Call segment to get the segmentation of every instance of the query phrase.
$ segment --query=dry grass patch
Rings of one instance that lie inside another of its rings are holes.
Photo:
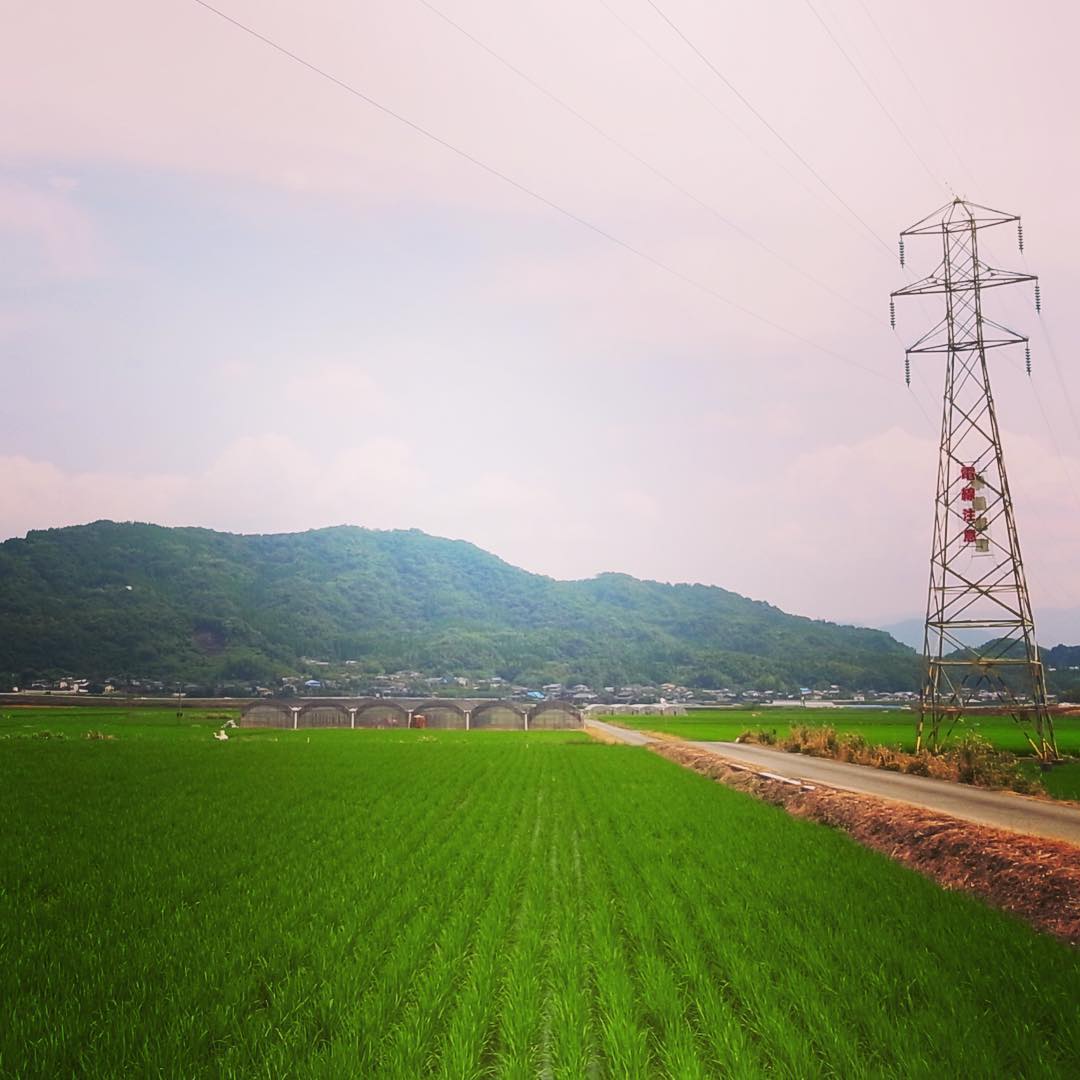
[[[833,727],[797,725],[785,737],[761,730],[743,732],[736,741],[740,743],[757,743],[788,752],[830,759],[914,775],[924,776],[995,789],[1005,789],[1027,794],[1044,794],[1044,789],[1039,780],[1023,771],[1020,758],[1008,751],[997,749],[990,741],[976,733],[969,733],[936,755],[924,750],[914,753],[880,745],[872,745],[859,733],[838,733]]]

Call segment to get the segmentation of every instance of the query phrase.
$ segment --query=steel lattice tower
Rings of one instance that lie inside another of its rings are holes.
[[[924,670],[916,744],[936,749],[958,722],[984,708],[1005,709],[1017,721],[1036,753],[1044,759],[1056,758],[1056,747],[1006,471],[986,357],[988,349],[1028,343],[1027,338],[990,319],[983,312],[983,293],[989,288],[1036,281],[1035,275],[994,269],[979,259],[979,230],[1016,222],[1022,251],[1020,219],[958,198],[900,234],[900,259],[903,266],[905,237],[938,235],[943,259],[932,275],[894,292],[891,297],[942,294],[945,299],[945,317],[907,350],[905,362],[909,380],[912,354],[943,354],[946,367],[933,537],[924,642]],[[1036,308],[1040,307],[1039,286],[1035,284]]]

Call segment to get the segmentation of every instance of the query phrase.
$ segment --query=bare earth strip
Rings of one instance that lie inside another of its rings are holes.
[[[1080,945],[1080,847],[1067,841],[978,824],[937,810],[854,791],[808,784],[762,775],[760,763],[742,764],[727,761],[709,745],[643,739],[639,734],[595,723],[601,737],[635,736],[624,741],[646,746],[658,754],[725,784],[785,808],[789,813],[843,829],[857,841],[927,875],[947,889],[970,892],[1073,945]],[[819,760],[799,758],[795,763],[800,776],[805,765]],[[1018,797],[981,791],[1010,801]],[[862,766],[847,766],[865,772],[875,772]],[[773,752],[778,759],[793,757]]]

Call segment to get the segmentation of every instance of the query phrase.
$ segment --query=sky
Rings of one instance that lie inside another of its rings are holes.
[[[5,0],[0,55],[0,478],[0,538],[103,518],[261,533],[343,524],[420,530],[470,541],[527,570],[573,579],[611,570],[659,580],[713,583],[809,616],[884,626],[924,610],[943,377],[940,358],[916,357],[911,390],[903,382],[903,350],[937,319],[937,300],[901,302],[891,330],[888,293],[937,265],[934,240],[909,241],[907,271],[895,257],[896,234],[956,195],[1023,216],[1025,254],[1010,225],[986,234],[988,262],[1041,275],[1043,317],[1020,286],[993,313],[1032,339],[1033,378],[1024,376],[1022,354],[993,356],[991,372],[1035,613],[1061,640],[1080,640],[1080,377],[1076,374],[1080,153],[1073,133],[1080,81],[1074,50],[1080,15],[1073,5],[796,0],[734,5],[698,0],[213,0],[219,9],[293,54],[291,58],[192,0]]]

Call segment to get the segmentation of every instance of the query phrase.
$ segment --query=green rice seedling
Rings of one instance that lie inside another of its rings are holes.
[[[589,943],[584,910],[590,899],[587,893],[582,847],[591,825],[582,815],[580,802],[567,797],[568,770],[558,770],[560,782],[553,795],[553,833],[560,841],[551,845],[547,874],[552,887],[546,946],[548,953],[546,996],[547,1020],[551,1034],[543,1067],[553,1076],[564,1080],[597,1074],[597,1056],[590,1004],[588,959]]]
[[[595,744],[575,733],[366,731],[242,732],[219,744],[203,728],[101,717],[91,723],[114,740],[86,740],[87,719],[48,721],[68,739],[8,739],[0,752],[0,1075],[107,1077],[141,1075],[340,1077],[651,1076],[1072,1076],[1080,1051],[1074,1004],[1080,997],[1078,954],[963,895],[951,894],[826,828],[798,820],[641,750]]]

